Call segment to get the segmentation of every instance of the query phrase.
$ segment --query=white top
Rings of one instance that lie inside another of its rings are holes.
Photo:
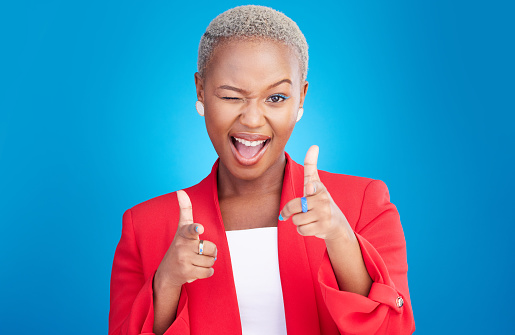
[[[270,335],[287,335],[284,308],[278,261],[277,227],[267,227],[254,229],[230,231],[226,231],[233,271],[243,335],[265,334]]]

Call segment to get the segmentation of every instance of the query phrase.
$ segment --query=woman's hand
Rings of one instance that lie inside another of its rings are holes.
[[[304,236],[315,236],[324,240],[347,239],[352,239],[354,236],[351,228],[345,216],[333,200],[331,196],[324,185],[320,180],[317,169],[317,162],[319,150],[318,146],[312,146],[307,152],[304,163],[304,196],[307,201],[308,211],[304,213],[302,210],[302,202],[301,198],[297,198],[290,201],[284,206],[280,214],[284,222],[292,216],[292,221],[297,227],[297,231]]]
[[[216,259],[217,251],[215,244],[208,241],[204,241],[202,254],[199,253],[199,248],[200,242],[199,235],[203,233],[204,229],[202,225],[193,222],[192,207],[191,202],[186,192],[179,190],[177,194],[180,210],[180,216],[177,230],[174,238],[162,260],[155,274],[153,284],[154,312],[154,319],[153,332],[157,335],[162,335],[170,326],[176,317],[181,288],[184,283],[189,283],[199,279],[207,278],[213,275],[214,271],[213,266]]]
[[[317,169],[317,161],[319,148],[313,145],[307,152],[304,163],[304,196],[307,201],[308,212],[302,212],[302,201],[300,197],[290,201],[285,205],[280,214],[284,221],[292,217],[292,221],[297,227],[299,234],[306,236],[314,236],[324,239],[331,264],[340,290],[368,296],[372,284],[372,280],[367,271],[358,241],[345,216],[333,200],[326,188],[320,180]]]
[[[203,241],[203,252],[199,255],[199,246],[200,242],[199,235],[203,233],[204,229],[202,225],[193,222],[192,206],[188,195],[181,189],[177,194],[180,210],[180,217],[177,230],[174,238],[170,246],[162,260],[157,270],[154,281],[154,286],[166,285],[164,286],[180,287],[185,283],[190,283],[198,279],[203,279],[212,276],[214,272],[213,266],[216,258],[217,252],[216,245],[209,241]]]

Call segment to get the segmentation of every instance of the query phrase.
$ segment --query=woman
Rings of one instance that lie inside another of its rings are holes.
[[[123,218],[122,236],[115,254],[112,274],[109,334],[315,334],[408,334],[415,330],[408,289],[405,242],[396,207],[390,203],[387,187],[382,181],[317,171],[318,146],[308,149],[303,167],[296,163],[283,151],[296,123],[301,119],[308,84],[306,80],[308,55],[305,38],[293,21],[277,11],[262,6],[240,6],[223,13],[211,22],[201,40],[199,48],[198,72],[195,76],[198,114],[205,117],[207,131],[219,157],[209,176],[195,186],[149,200],[126,211]]]

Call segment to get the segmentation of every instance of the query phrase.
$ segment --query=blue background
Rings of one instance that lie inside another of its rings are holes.
[[[195,184],[208,174],[216,157],[201,118],[196,114],[194,80],[198,42],[209,21],[224,10],[244,3],[232,1],[181,2],[163,1],[1,1],[0,10],[0,260],[1,269],[0,334],[107,334],[110,273],[114,251],[121,232],[121,218],[125,209],[150,198]],[[392,202],[398,206],[407,241],[410,289],[418,334],[458,334],[508,333],[513,329],[514,227],[514,91],[514,7],[507,2],[447,1],[308,2],[291,1],[262,1],[294,18],[310,43],[309,88],[304,114],[286,149],[300,163],[311,144],[320,145],[319,169],[380,179],[388,184]]]

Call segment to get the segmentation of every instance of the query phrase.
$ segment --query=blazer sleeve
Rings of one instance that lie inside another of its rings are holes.
[[[407,281],[407,267],[406,244],[398,212],[395,206],[390,201],[388,189],[385,183],[379,180],[373,180],[366,187],[362,204],[360,216],[355,228],[355,234],[359,243],[367,270],[373,281],[368,297],[349,292],[340,291],[326,250],[319,272],[318,277],[325,303],[341,334],[411,334],[415,328]]]
[[[146,278],[143,272],[142,260],[135,236],[131,210],[129,209],[123,214],[122,234],[114,255],[111,280],[109,323],[109,335],[153,335],[154,310],[153,305],[153,280],[155,271]],[[164,335],[175,334],[185,335],[190,333],[187,303],[187,295],[183,286],[178,306],[176,319]]]

